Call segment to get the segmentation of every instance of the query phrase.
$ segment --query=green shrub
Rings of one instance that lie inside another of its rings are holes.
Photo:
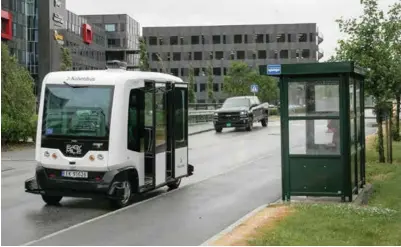
[[[2,57],[1,58],[2,69],[1,74],[1,105],[2,127],[1,125],[2,137],[2,143],[25,141],[32,136],[32,123],[35,116],[35,97],[33,91],[34,82],[28,71],[23,66],[19,65],[17,60],[9,54],[8,47],[2,43],[1,48]]]

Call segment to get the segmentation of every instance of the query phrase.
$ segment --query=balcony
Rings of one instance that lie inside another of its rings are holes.
[[[324,57],[324,53],[323,49],[320,49],[319,47],[318,56],[318,60],[319,60]]]
[[[318,35],[318,44],[321,44],[324,40],[323,32],[322,34],[319,30]]]

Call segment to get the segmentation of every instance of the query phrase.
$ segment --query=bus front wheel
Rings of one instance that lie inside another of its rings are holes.
[[[180,179],[178,179],[168,184],[167,185],[168,189],[171,190],[177,189],[180,185],[181,181],[181,177]]]

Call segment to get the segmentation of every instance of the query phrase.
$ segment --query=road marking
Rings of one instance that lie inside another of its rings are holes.
[[[171,191],[168,191],[164,193],[137,203],[128,206],[96,217],[82,222],[71,226],[40,238],[26,243],[20,246],[28,246],[42,241],[63,233],[76,228],[87,224],[104,218],[135,207],[142,204],[156,199],[160,197],[165,196],[178,191],[189,186],[192,186],[206,180],[211,179],[216,177],[230,172],[236,169],[250,164],[269,157],[273,156],[273,154],[266,154],[268,155],[260,156],[253,160],[246,162],[243,165],[235,166],[222,172],[217,174],[200,180],[193,183],[188,184]]]

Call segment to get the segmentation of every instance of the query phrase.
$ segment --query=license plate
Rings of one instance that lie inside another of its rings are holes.
[[[61,176],[62,174],[62,177],[79,178],[88,178],[88,172],[84,171],[62,171]]]
[[[228,127],[231,127],[231,123],[226,123],[227,128]]]

